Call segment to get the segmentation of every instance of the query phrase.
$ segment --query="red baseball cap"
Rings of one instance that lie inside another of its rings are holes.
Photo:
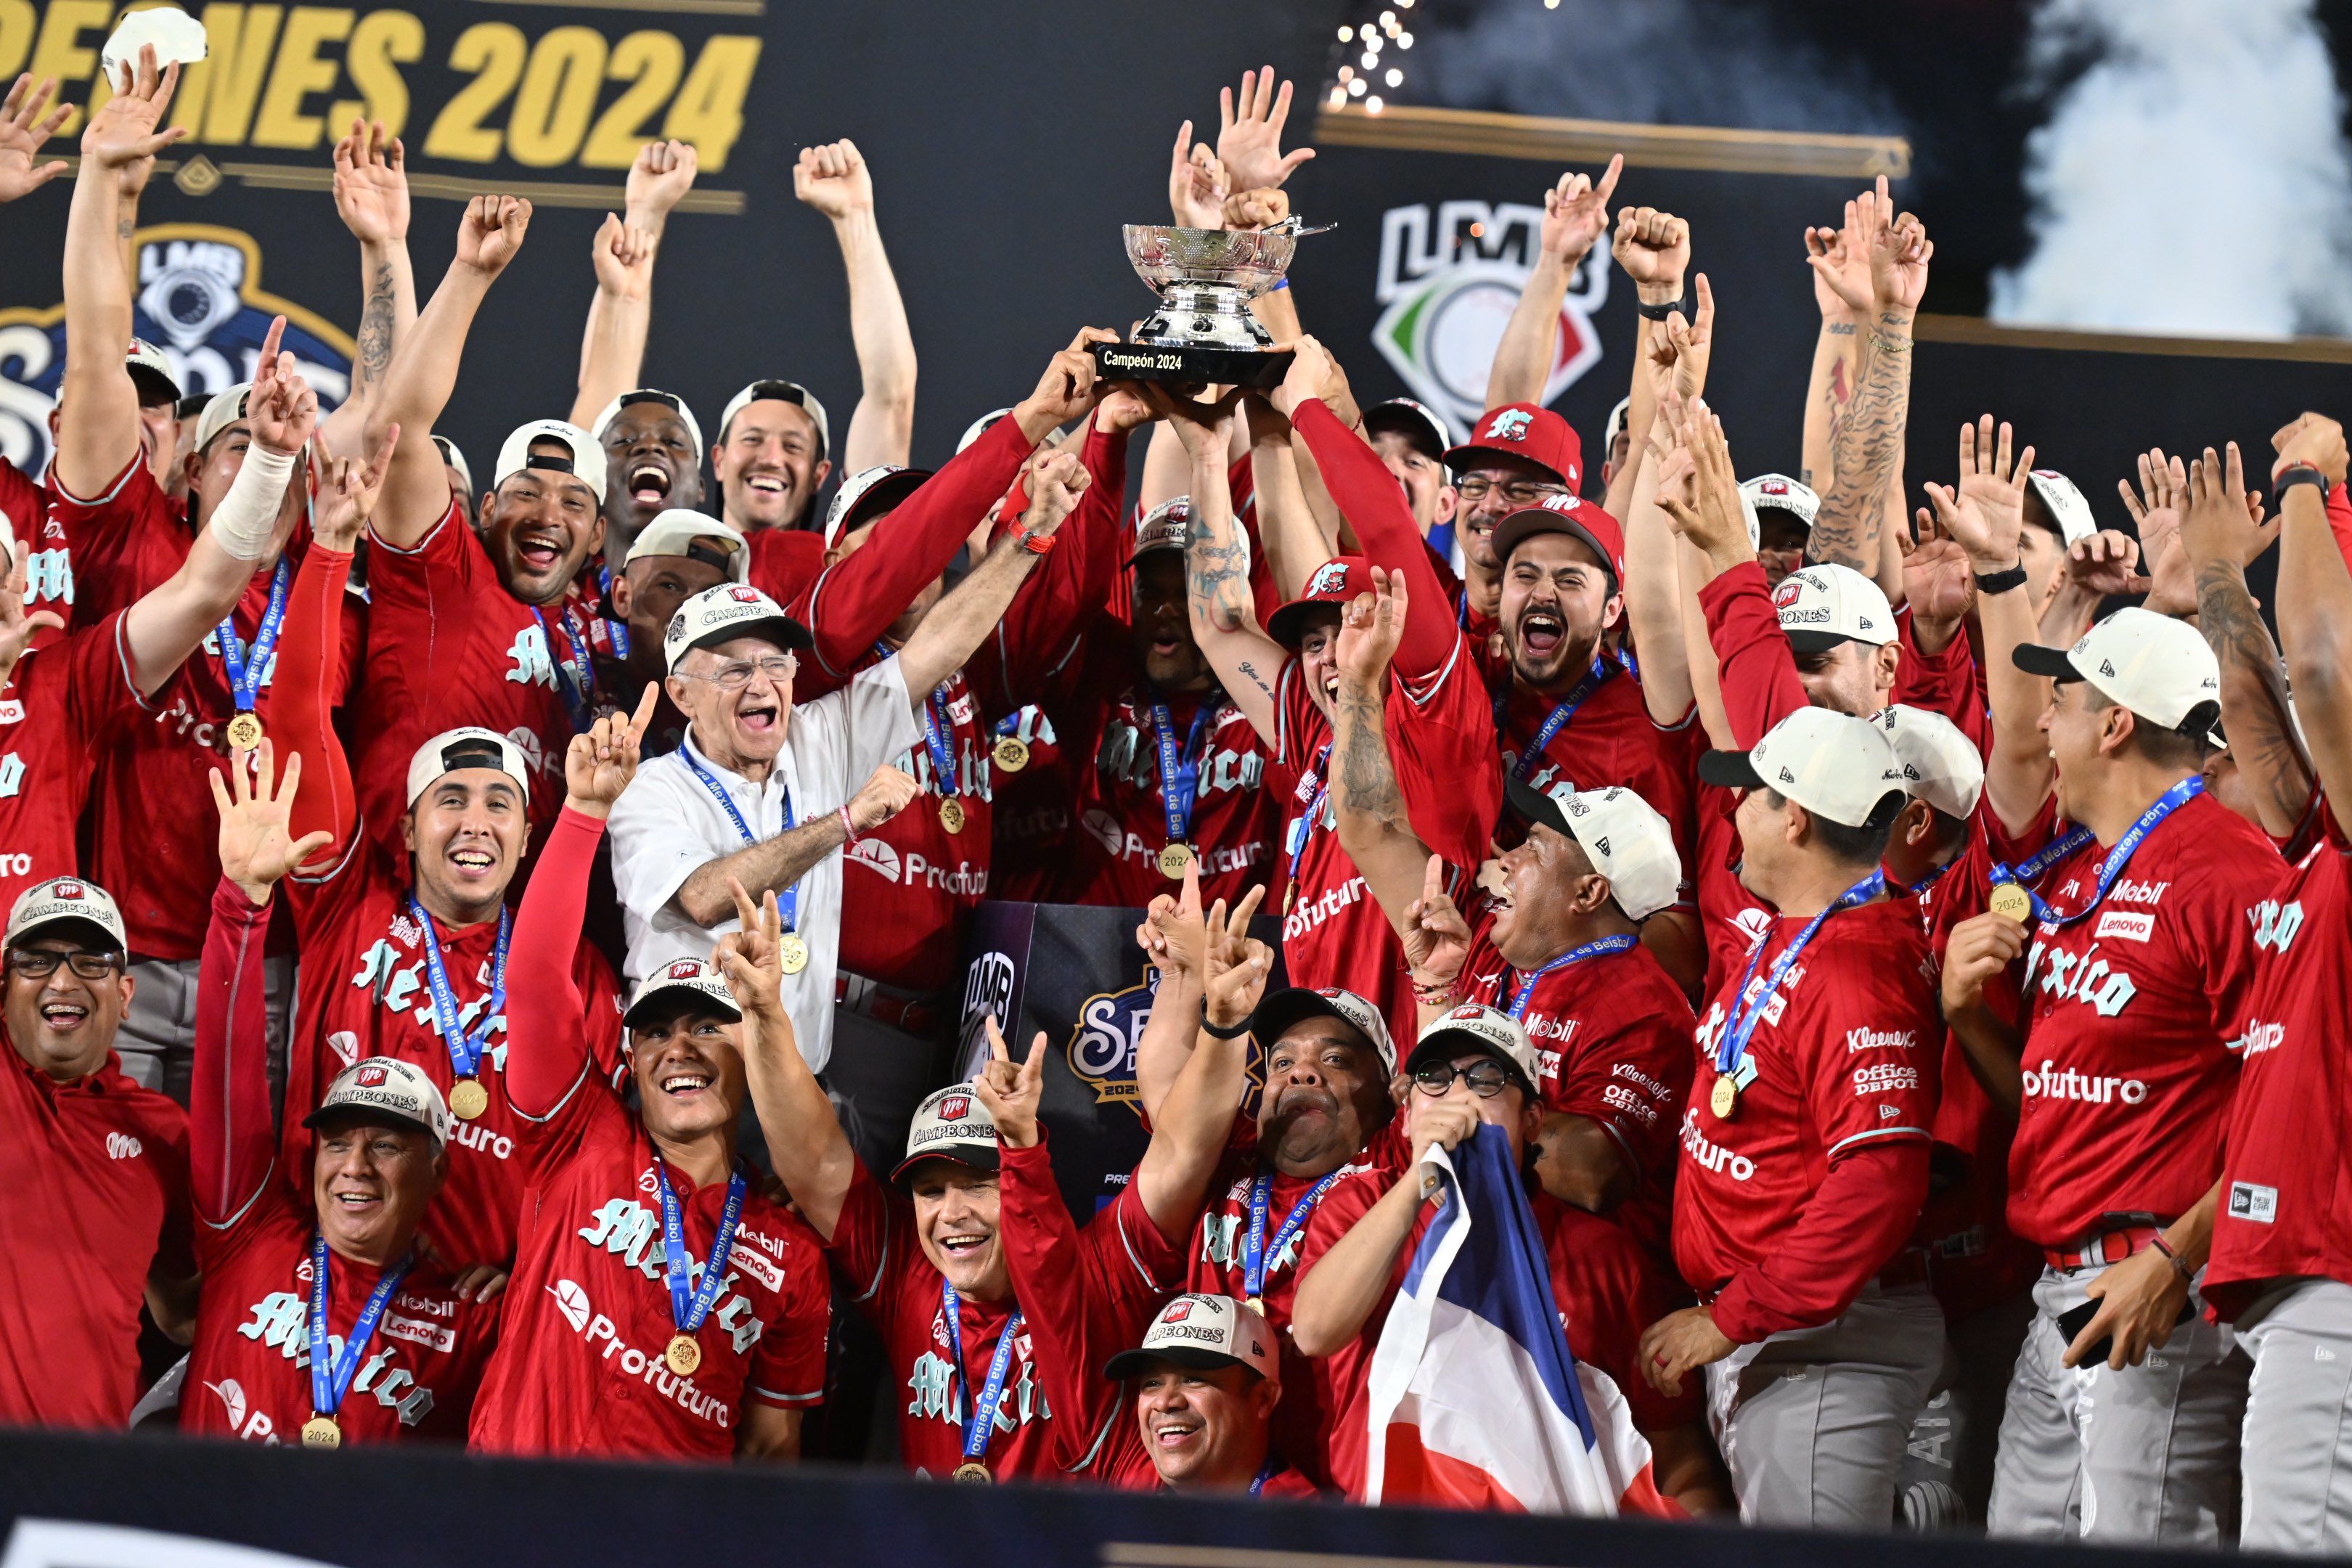
[[[1493,543],[1497,559],[1507,565],[1517,544],[1539,534],[1561,534],[1580,541],[1598,554],[1612,574],[1613,587],[1622,588],[1624,579],[1624,537],[1622,524],[1600,506],[1570,493],[1547,496],[1538,505],[1520,509],[1506,516],[1496,527]]]
[[[1362,556],[1336,557],[1318,568],[1309,580],[1301,596],[1284,604],[1266,619],[1266,633],[1283,646],[1297,648],[1303,637],[1302,621],[1309,611],[1318,605],[1344,606],[1360,593],[1370,592],[1370,563]]]
[[[1489,452],[1518,457],[1546,468],[1573,489],[1581,484],[1580,441],[1564,418],[1535,403],[1514,403],[1492,409],[1481,416],[1468,441],[1445,452],[1446,465],[1456,471],[1473,465],[1478,453]]]

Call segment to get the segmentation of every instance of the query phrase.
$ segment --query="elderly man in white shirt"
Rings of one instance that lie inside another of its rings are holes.
[[[792,701],[795,650],[810,647],[810,633],[761,592],[725,583],[690,597],[673,618],[665,639],[668,693],[689,722],[679,750],[644,763],[611,815],[614,872],[629,940],[625,971],[632,984],[678,957],[708,958],[719,934],[738,928],[729,881],[740,881],[753,897],[775,890],[785,920],[783,997],[803,1058],[819,1072],[830,1058],[842,897],[841,846],[894,816],[914,797],[915,780],[885,763],[920,742],[919,699],[972,655],[1045,553],[1089,480],[1074,452],[1047,451],[1032,458],[1024,477],[1032,500],[1020,533],[1005,537],[925,617],[900,653],[857,674],[845,689],[801,707]]]

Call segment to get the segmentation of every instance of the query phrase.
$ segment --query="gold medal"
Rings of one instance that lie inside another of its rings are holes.
[[[1710,1109],[1717,1119],[1727,1121],[1733,1116],[1738,1100],[1738,1089],[1733,1079],[1727,1077],[1719,1077],[1715,1082],[1710,1098]]]
[[[333,1416],[315,1414],[300,1427],[300,1445],[307,1448],[332,1449],[341,1447],[341,1436],[339,1425]]]
[[[702,1349],[693,1337],[681,1332],[674,1335],[666,1347],[663,1359],[670,1371],[680,1377],[691,1376],[702,1363]]]
[[[951,1476],[952,1481],[961,1484],[992,1484],[993,1478],[984,1464],[974,1461],[968,1461],[956,1468]]]
[[[2014,882],[2005,882],[1993,887],[1988,902],[1990,910],[2021,924],[2025,923],[2032,914],[2032,899],[2025,889]]]
[[[1286,884],[1283,908],[1286,917],[1293,910],[1297,899],[1297,884],[1293,882]]]
[[[1017,773],[1027,767],[1030,758],[1030,747],[1016,736],[1007,735],[999,739],[993,747],[992,757],[996,768],[1006,773]]]
[[[806,942],[795,932],[787,931],[782,934],[779,944],[781,969],[786,974],[797,974],[805,969],[810,960],[810,951]]]
[[[229,722],[226,728],[226,737],[231,746],[239,752],[249,752],[257,748],[265,734],[263,724],[252,711],[238,712]]]
[[[942,798],[939,804],[938,812],[939,819],[947,832],[952,835],[961,833],[966,822],[966,813],[960,801],[952,796]]]
[[[471,1121],[479,1118],[488,1109],[489,1098],[486,1089],[478,1079],[465,1078],[455,1082],[447,1098],[447,1104],[451,1113],[461,1121]]]
[[[1168,845],[1159,853],[1158,863],[1161,874],[1168,879],[1181,881],[1183,878],[1187,868],[1194,858],[1194,850],[1188,845],[1177,843]]]
[[[1252,1296],[1246,1299],[1246,1306],[1252,1310],[1263,1315],[1265,1310],[1262,1299],[1256,1296]]]

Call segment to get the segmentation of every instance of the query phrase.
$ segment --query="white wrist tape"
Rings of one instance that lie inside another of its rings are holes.
[[[297,455],[277,453],[256,443],[248,447],[236,480],[213,514],[208,524],[224,551],[239,561],[259,561],[268,555],[283,497],[295,471]]]

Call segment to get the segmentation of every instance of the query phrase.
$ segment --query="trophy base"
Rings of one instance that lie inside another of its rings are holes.
[[[1107,379],[1201,385],[1237,384],[1263,390],[1279,384],[1296,355],[1291,352],[1196,345],[1172,346],[1118,342],[1092,344],[1099,375]]]

